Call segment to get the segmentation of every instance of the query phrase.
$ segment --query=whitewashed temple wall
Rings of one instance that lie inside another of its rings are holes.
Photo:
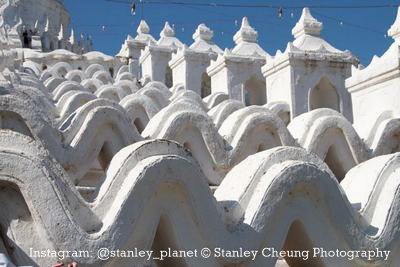
[[[241,101],[245,103],[244,89],[246,82],[247,82],[253,79],[259,82],[264,83],[264,79],[261,73],[261,67],[265,61],[256,59],[254,60],[243,60],[240,58],[234,57],[231,59],[224,59],[224,62],[217,66],[210,66],[207,70],[208,74],[211,78],[211,87],[212,93],[218,92],[222,92],[229,95],[230,98]],[[260,90],[262,95],[264,95],[264,99],[260,99],[261,103],[258,104],[266,104],[265,98],[266,90],[265,83],[254,90]]]
[[[292,118],[304,113],[320,107],[329,107],[340,112],[348,119],[352,122],[352,107],[350,95],[347,91],[344,84],[345,79],[350,76],[351,71],[350,66],[342,63],[328,63],[317,61],[311,61],[309,64],[293,65],[290,72],[290,88],[282,88],[287,82],[280,83],[281,86],[274,87],[267,84],[267,88],[272,90],[266,90],[269,94],[273,89],[279,90],[281,94],[286,95],[283,90],[288,89],[292,92],[291,95],[290,103],[292,107]],[[313,90],[315,90],[317,86],[324,87],[332,86],[338,95],[338,99],[332,99],[334,96],[330,99],[332,103],[323,103],[323,101],[313,104],[313,100],[311,96]],[[268,101],[284,100],[279,98],[277,99],[268,96]],[[283,78],[284,80],[286,75],[285,73]],[[277,91],[275,95],[280,94]]]
[[[195,92],[201,96],[205,97],[206,95],[202,94],[202,84],[203,80],[202,78],[204,74],[207,75],[207,68],[210,64],[210,60],[208,56],[203,53],[191,53],[190,55],[186,54],[177,60],[170,60],[170,66],[172,70],[173,80],[174,86],[180,84],[184,85],[187,90],[190,90]]]
[[[400,43],[400,8],[393,24],[388,31],[388,36],[392,37],[394,41],[385,53],[381,57],[374,56],[370,64],[364,68],[352,68],[352,76],[346,80],[346,88],[351,93],[355,126],[363,137],[367,137],[376,126],[379,121],[383,121],[393,117],[400,113],[400,107],[397,100],[400,99],[400,65],[399,61]]]
[[[141,68],[142,72],[142,76],[149,76],[151,80],[166,83],[166,75],[168,63],[171,59],[172,52],[171,48],[157,47],[150,46],[148,45],[142,53],[140,60]],[[173,84],[168,84],[170,88]]]
[[[40,31],[43,31],[48,18],[51,26],[49,31],[55,35],[59,33],[61,25],[63,25],[66,34],[70,21],[70,16],[63,4],[63,1],[59,0],[14,0],[12,5],[9,4],[10,0],[0,0],[0,8],[3,12],[4,23],[12,28],[18,24],[20,17],[23,24],[33,29],[37,20],[38,22]]]
[[[397,114],[400,113],[400,107],[398,101],[400,98],[400,77],[398,77],[369,87],[363,90],[351,91],[354,116],[354,123],[361,128],[365,128],[370,129],[380,116],[386,111]]]

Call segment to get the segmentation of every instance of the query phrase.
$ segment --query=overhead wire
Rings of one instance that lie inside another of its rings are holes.
[[[368,31],[373,32],[379,34],[385,34],[385,32],[367,27],[357,24],[340,19],[330,16],[326,15],[316,11],[313,11],[313,13],[321,17],[337,22],[342,25],[345,25]]]
[[[212,2],[208,3],[200,2],[175,1],[161,1],[145,0],[140,1],[146,4],[169,5],[187,5],[194,6],[217,7],[245,8],[269,8],[280,9],[278,8],[287,9],[301,9],[305,6],[299,5],[284,5],[252,3],[243,4],[231,3],[222,3]],[[309,8],[328,9],[363,9],[386,8],[390,8],[397,7],[400,3],[391,4],[360,5],[308,5]],[[126,4],[130,4],[132,1],[116,0],[107,0],[105,1]]]
[[[179,5],[185,7],[204,11],[198,7],[214,7],[247,8],[262,8],[277,9],[279,14],[283,15],[283,10],[291,10],[291,14],[293,14],[293,10],[298,9],[304,8],[304,6],[296,5],[277,5],[265,3],[266,4],[254,3],[239,4],[235,3],[223,3],[211,2],[207,3],[201,2],[173,1],[169,0],[167,1],[141,0],[142,5],[146,4],[161,5]],[[309,8],[318,9],[360,9],[383,8],[392,8],[400,6],[400,2],[396,3],[390,3],[370,5],[308,5]],[[313,13],[325,18],[338,22],[341,26],[345,25],[349,26],[386,36],[384,32],[361,25],[352,22],[344,21],[341,19],[326,15],[319,12],[313,11]],[[132,2],[128,0],[106,0],[104,1],[125,4],[129,4]],[[207,12],[215,13],[223,16],[227,16],[227,14],[212,10],[208,9]],[[263,21],[259,20],[253,20],[265,23],[265,18],[263,18]],[[270,20],[269,23],[273,23]]]
[[[294,10],[305,8],[304,6],[296,5],[280,5],[264,3],[247,3],[243,4],[233,3],[198,2],[178,1],[169,0],[167,1],[143,0],[137,0],[138,4],[142,5],[142,13],[143,11],[143,6],[148,4],[151,5],[176,5],[200,11],[214,13],[227,18],[225,19],[208,20],[208,22],[224,22],[233,21],[237,26],[237,21],[234,16],[231,16],[224,12],[220,12],[214,8],[216,7],[225,8],[261,8],[281,10],[282,17],[289,9],[292,19]],[[397,8],[400,3],[395,3],[391,2],[391,3],[368,5],[307,5],[308,7],[313,9],[313,13],[318,16],[328,19],[337,23],[342,26],[344,25],[367,31],[387,37],[385,32],[381,31],[351,22],[343,20],[339,18],[324,14],[314,9],[364,9],[385,8]],[[82,27],[126,27],[126,24],[90,24],[84,25],[76,25]],[[224,37],[225,38],[230,35],[235,34],[231,31],[222,29],[219,27],[214,27],[214,29],[219,30]],[[199,23],[194,22],[192,21],[175,21],[174,23],[180,26],[187,25],[194,25]],[[132,4],[132,0],[106,0],[104,1],[122,4]],[[250,18],[254,21],[261,23],[273,23],[272,20],[266,21],[265,17],[262,20],[258,19]],[[157,26],[162,25],[165,23],[151,23],[150,26]],[[274,23],[277,25],[280,23]]]

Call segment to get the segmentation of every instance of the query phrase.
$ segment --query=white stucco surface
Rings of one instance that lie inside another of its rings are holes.
[[[385,54],[374,58],[369,66],[363,69],[358,66],[358,60],[348,51],[338,49],[319,36],[323,26],[306,7],[293,29],[294,41],[288,43],[286,50],[270,57],[258,43],[258,34],[246,17],[234,37],[235,48],[222,50],[212,41],[213,31],[204,24],[199,25],[193,35],[194,42],[189,46],[181,42],[169,23],[165,23],[159,40],[155,40],[147,23],[141,20],[136,37],[127,36],[117,56],[110,56],[98,51],[76,51],[75,35],[57,34],[57,38],[69,47],[44,52],[39,49],[17,47],[4,28],[0,28],[0,266],[53,266],[56,262],[81,266],[330,266],[397,266],[400,261],[399,217],[400,123],[398,99],[400,12],[389,32],[394,41]],[[375,257],[307,257],[264,257],[261,252],[266,247],[279,251],[294,250],[306,252],[318,247],[328,251],[386,251]],[[90,251],[95,253],[101,249],[113,251],[132,250],[154,251],[151,257],[113,257],[101,260],[96,256],[34,257],[30,251]],[[163,249],[181,250],[222,249],[226,251],[257,251],[253,256],[190,257],[158,259]],[[51,5],[59,7],[63,3],[53,1]],[[22,10],[14,9],[14,13],[24,15]]]

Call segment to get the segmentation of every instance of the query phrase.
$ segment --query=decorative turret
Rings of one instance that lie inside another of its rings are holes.
[[[175,32],[173,28],[166,22],[164,27],[160,34],[160,38],[156,44],[152,39],[148,39],[147,45],[142,52],[139,60],[141,65],[143,77],[148,76],[154,81],[159,81],[165,83],[168,87],[172,87],[172,75],[171,70],[168,66],[168,62],[171,60],[172,54],[176,52],[178,48],[182,47],[183,45],[175,36]]]
[[[119,52],[116,56],[126,61],[129,66],[130,72],[136,77],[140,77],[140,68],[139,59],[141,55],[143,49],[148,45],[149,41],[155,42],[155,39],[149,34],[150,30],[149,26],[147,24],[144,20],[141,20],[139,25],[137,29],[137,35],[134,39],[129,35],[128,35]]]
[[[291,119],[303,113],[319,108],[330,108],[339,111],[351,122],[352,118],[351,98],[345,87],[345,79],[351,75],[351,69],[353,64],[357,64],[358,60],[348,50],[342,51],[335,48],[320,36],[323,27],[323,23],[314,18],[311,14],[309,8],[304,8],[300,18],[292,30],[295,41],[287,43],[286,50],[282,53],[279,49],[273,58],[267,59],[267,63],[262,68],[262,72],[266,80],[267,88],[267,98],[269,102],[285,103],[290,107]],[[296,76],[296,80],[291,78]]]
[[[234,35],[233,39],[236,45],[232,50],[227,49],[219,55],[217,59],[211,63],[207,69],[207,73],[211,78],[211,92],[221,92],[227,94],[233,99],[241,101],[247,105],[260,105],[266,103],[266,91],[264,79],[261,73],[261,66],[265,64],[266,60],[270,56],[257,44],[258,36],[257,31],[251,26],[247,17],[243,17],[241,27],[238,32]]]
[[[173,54],[171,61],[169,61],[169,65],[172,70],[174,86],[182,85],[187,90],[193,91],[197,93],[202,97],[205,97],[210,94],[210,78],[207,74],[207,68],[210,64],[211,60],[215,60],[219,54],[224,52],[215,44],[211,40],[213,36],[213,31],[208,28],[205,24],[200,24],[193,35],[194,42],[189,48],[187,45],[183,45],[181,49],[179,49],[177,53]]]

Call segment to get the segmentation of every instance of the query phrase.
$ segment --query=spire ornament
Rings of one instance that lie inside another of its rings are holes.
[[[240,30],[235,34],[233,39],[237,45],[238,43],[245,42],[256,43],[258,38],[258,33],[250,24],[247,17],[242,18],[242,22]]]
[[[300,19],[292,30],[292,34],[296,39],[304,35],[310,35],[319,36],[323,28],[323,23],[318,21],[312,16],[310,11],[309,8],[305,7],[302,11],[302,15],[301,15]]]

